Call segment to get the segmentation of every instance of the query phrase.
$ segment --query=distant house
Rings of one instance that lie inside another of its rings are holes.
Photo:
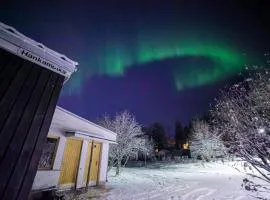
[[[63,189],[80,188],[88,186],[95,186],[106,182],[108,158],[109,143],[116,143],[116,134],[113,132],[97,125],[62,108],[57,107],[54,114],[51,125],[39,164],[39,167],[31,190],[41,190],[51,188]]]

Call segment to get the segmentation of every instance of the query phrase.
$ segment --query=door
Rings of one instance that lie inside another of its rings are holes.
[[[99,172],[101,148],[101,144],[97,142],[91,143],[93,142],[89,142],[88,151],[87,162],[86,162],[84,178],[86,181],[87,183],[87,176],[89,181],[88,185],[90,186],[94,186],[98,184],[98,176]],[[89,164],[90,166],[90,172],[89,169]]]
[[[73,139],[69,138],[71,139],[67,139],[65,149],[64,155],[62,163],[60,176],[59,179],[59,183],[60,185],[67,184],[71,186],[75,185],[77,173],[79,164],[80,156],[82,145],[82,141],[77,139]]]
[[[90,179],[89,184],[92,186],[97,185],[98,181],[99,166],[101,145],[100,143],[94,142],[92,157],[91,166],[90,168],[89,181]]]

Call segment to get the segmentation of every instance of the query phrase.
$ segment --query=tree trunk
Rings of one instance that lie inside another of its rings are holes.
[[[118,176],[120,174],[121,160],[122,159],[118,159],[116,167],[116,175]]]
[[[145,160],[145,166],[146,166],[147,154],[148,153],[144,152]]]
[[[129,159],[129,155],[128,157],[127,155],[126,160],[123,166],[124,167],[125,167]]]

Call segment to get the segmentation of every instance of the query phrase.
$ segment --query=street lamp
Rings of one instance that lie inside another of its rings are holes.
[[[259,130],[258,128],[258,133],[264,133],[265,131],[265,129],[264,128],[260,128]]]

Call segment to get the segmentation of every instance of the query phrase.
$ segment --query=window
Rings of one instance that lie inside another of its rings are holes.
[[[38,169],[46,169],[48,170],[53,168],[53,165],[57,148],[58,140],[59,139],[53,138],[47,138],[46,142],[45,142],[41,158],[40,159]]]
[[[184,144],[183,145],[183,149],[185,150],[189,149],[189,145],[190,144],[186,143]]]

